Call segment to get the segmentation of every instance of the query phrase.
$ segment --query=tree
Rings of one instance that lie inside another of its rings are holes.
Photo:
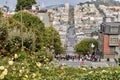
[[[3,15],[2,10],[0,7],[0,19]]]
[[[82,54],[80,53],[84,54],[88,54],[86,53],[91,52],[92,48],[91,47],[92,42],[95,46],[93,49],[94,50],[98,47],[98,43],[97,40],[96,40],[92,38],[87,38],[85,39],[84,39],[77,44],[76,46],[75,44],[75,49],[77,53]]]
[[[43,31],[44,28],[45,30],[43,22],[36,16],[31,13],[25,12],[26,11],[21,11],[17,13],[13,16],[14,19],[20,22],[21,22],[21,16],[22,18],[22,24],[26,25],[25,26],[25,27],[30,28],[35,28],[35,27],[41,31]]]
[[[45,46],[51,50],[49,51],[54,50],[55,55],[56,54],[60,54],[64,52],[64,50],[62,46],[61,48],[62,44],[60,38],[60,36],[58,32],[52,27],[46,27],[46,31],[44,35],[45,36],[44,39]]]
[[[41,49],[44,45],[44,39],[43,41],[44,37],[43,34],[45,33],[45,29],[44,25],[40,19],[36,16],[30,13],[21,11],[17,13],[13,16],[14,19],[20,22],[22,21],[22,24],[26,27],[28,32],[32,32],[29,34],[33,34],[33,41],[34,47],[33,45],[34,49],[35,51],[35,47],[37,51]]]
[[[4,29],[8,32],[8,36],[6,37],[6,41],[4,41],[5,45],[4,43],[5,46],[4,49],[8,52],[12,54],[12,53],[19,52],[21,49],[21,44],[22,46],[21,40],[22,42],[21,30],[22,24],[14,19],[12,18],[6,18],[5,20],[4,18],[4,23],[2,24],[6,24],[3,26],[7,29]],[[24,25],[23,28],[24,29],[25,29]],[[24,34],[27,32],[23,32]],[[26,38],[25,36],[24,38]]]
[[[22,9],[23,11],[23,9],[27,9],[27,10],[31,9],[32,5],[37,3],[36,2],[35,0],[17,0],[16,11],[18,11]]]
[[[5,44],[6,39],[7,41],[8,34],[7,27],[5,27],[4,22],[1,22],[0,20],[0,23],[3,23],[1,24],[0,25],[0,54],[5,55],[3,54],[7,54],[7,51],[5,49],[6,45]],[[0,18],[2,21],[3,19],[3,17]]]
[[[6,27],[0,26],[0,49],[2,49],[3,45],[6,40],[8,35],[8,31],[7,31]]]

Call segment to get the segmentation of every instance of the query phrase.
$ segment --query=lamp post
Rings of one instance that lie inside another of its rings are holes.
[[[52,33],[52,51],[51,49],[53,55],[54,53],[54,30]]]
[[[93,49],[95,46],[92,42],[91,47],[91,52],[92,54]]]
[[[23,18],[22,13],[22,6],[20,7],[21,9],[21,26],[22,24],[21,29],[21,34],[22,40],[21,44],[22,42],[22,47],[21,51],[24,51],[23,42],[23,32],[22,28],[23,30],[22,26],[23,28],[23,23],[22,18],[23,20],[22,16]]]

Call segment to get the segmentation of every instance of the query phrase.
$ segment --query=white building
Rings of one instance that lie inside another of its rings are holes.
[[[51,9],[47,11],[51,12],[51,15],[50,15],[52,19],[52,25],[59,33],[62,43],[63,47],[66,47],[66,42],[67,40],[66,36],[67,34],[67,30],[69,26],[68,22],[69,20],[69,4],[67,3],[63,6],[65,7],[59,7],[55,9]]]

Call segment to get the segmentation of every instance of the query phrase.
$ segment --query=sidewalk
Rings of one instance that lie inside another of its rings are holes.
[[[109,62],[115,62],[114,58],[109,58]],[[101,62],[107,62],[107,59],[101,59]]]

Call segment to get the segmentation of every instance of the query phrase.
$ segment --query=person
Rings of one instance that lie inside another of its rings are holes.
[[[117,59],[115,57],[114,60],[116,64],[116,66],[119,64]]]
[[[80,67],[81,65],[82,67],[85,65],[84,61],[81,61],[80,63]]]
[[[111,59],[107,58],[107,62],[111,61],[109,60]]]
[[[72,60],[74,61],[74,56],[72,56]]]

